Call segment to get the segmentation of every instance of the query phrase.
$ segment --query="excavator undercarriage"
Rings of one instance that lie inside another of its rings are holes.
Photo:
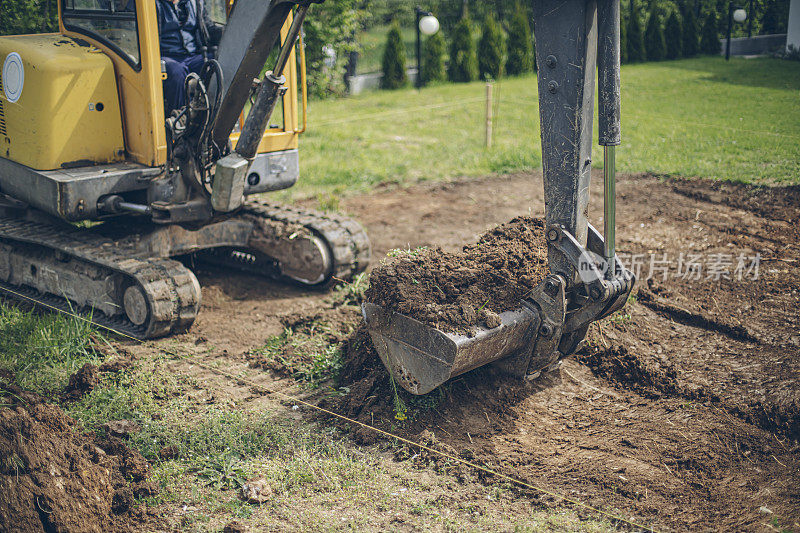
[[[66,311],[90,316],[93,322],[137,338],[153,338],[184,330],[192,324],[200,306],[200,285],[191,270],[172,257],[184,258],[189,265],[201,262],[309,286],[324,286],[335,280],[348,279],[365,269],[369,261],[369,242],[362,228],[347,217],[263,202],[251,202],[234,216],[193,228],[179,225],[147,225],[132,217],[107,222],[90,229],[82,229],[31,211],[17,201],[0,199],[0,286],[7,295]]]

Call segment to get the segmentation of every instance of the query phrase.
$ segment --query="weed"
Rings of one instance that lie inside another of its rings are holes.
[[[197,475],[203,478],[207,479],[207,483],[217,489],[240,488],[244,483],[246,475],[245,467],[240,458],[233,454],[227,451],[220,455],[206,457],[199,468],[196,469]]]
[[[407,417],[408,408],[399,393],[394,377],[390,373],[390,382],[392,390],[393,397],[394,415],[395,419],[401,422],[407,420],[408,416]]]
[[[420,413],[433,409],[439,406],[445,398],[447,390],[449,390],[449,384],[438,387],[433,391],[427,394],[418,396],[412,396],[409,401],[410,407],[409,411],[412,413],[408,417],[412,419]]]
[[[625,324],[632,321],[632,315],[623,308],[623,309],[619,311],[612,314],[608,319],[612,324],[619,325]]]

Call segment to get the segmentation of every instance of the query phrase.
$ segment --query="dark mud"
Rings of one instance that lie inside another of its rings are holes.
[[[410,317],[448,332],[470,333],[478,324],[494,328],[497,324],[497,313],[518,308],[521,300],[548,274],[544,220],[528,217],[519,217],[485,233],[476,244],[465,245],[461,253],[448,253],[439,248],[403,252],[395,261],[375,268],[370,276],[370,286],[366,293],[366,300]]]

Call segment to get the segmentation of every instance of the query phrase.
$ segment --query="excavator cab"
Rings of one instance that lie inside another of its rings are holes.
[[[167,164],[168,153],[158,29],[155,0],[63,0],[59,6],[60,33],[0,37],[0,58],[3,62],[4,91],[0,91],[1,165],[10,167],[0,174],[0,189],[53,215],[72,221],[95,218],[98,214],[95,206],[103,195],[131,192],[120,189],[135,188],[135,184],[114,184],[108,179],[92,185],[93,194],[81,195],[69,186],[61,187],[54,174],[81,169],[84,179],[127,170],[134,174],[151,174],[153,169]],[[285,72],[285,91],[262,138],[246,182],[246,193],[266,192],[291,187],[299,176],[298,137],[306,127],[300,125],[300,111],[305,124],[305,78],[298,82],[298,71],[304,68],[304,54],[299,70],[293,48]],[[26,187],[29,181],[53,190],[53,195],[41,197],[37,187]],[[244,113],[229,137],[232,144],[237,142]],[[285,39],[291,23],[291,13],[280,30],[281,39]],[[228,13],[233,6],[231,2],[219,12]],[[298,85],[303,101],[298,102]],[[73,195],[73,203],[63,201]]]
[[[237,0],[215,10],[227,19],[215,57],[207,57],[199,74],[191,73],[185,78],[186,105],[165,115],[156,0],[60,0],[58,34],[0,36],[0,293],[44,305],[90,315],[93,321],[130,336],[149,339],[189,328],[200,307],[200,285],[187,264],[208,262],[308,286],[322,286],[361,273],[369,262],[369,242],[361,226],[347,218],[251,199],[253,195],[293,187],[299,176],[298,138],[305,124],[305,85],[302,45],[298,62],[295,55],[303,21],[312,2],[288,0]],[[73,224],[93,220],[89,229]]]

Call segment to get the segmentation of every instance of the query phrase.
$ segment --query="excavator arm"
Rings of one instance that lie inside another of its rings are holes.
[[[515,310],[500,313],[501,326],[481,330],[471,336],[443,332],[418,321],[369,302],[363,305],[363,314],[378,354],[397,382],[414,394],[426,394],[452,377],[490,362],[519,377],[535,377],[577,349],[591,324],[624,306],[636,279],[616,258],[614,243],[614,149],[620,142],[620,0],[533,0],[533,14],[537,56],[546,224],[550,273]],[[598,76],[600,144],[604,147],[604,237],[587,220],[591,164],[595,72]]]

